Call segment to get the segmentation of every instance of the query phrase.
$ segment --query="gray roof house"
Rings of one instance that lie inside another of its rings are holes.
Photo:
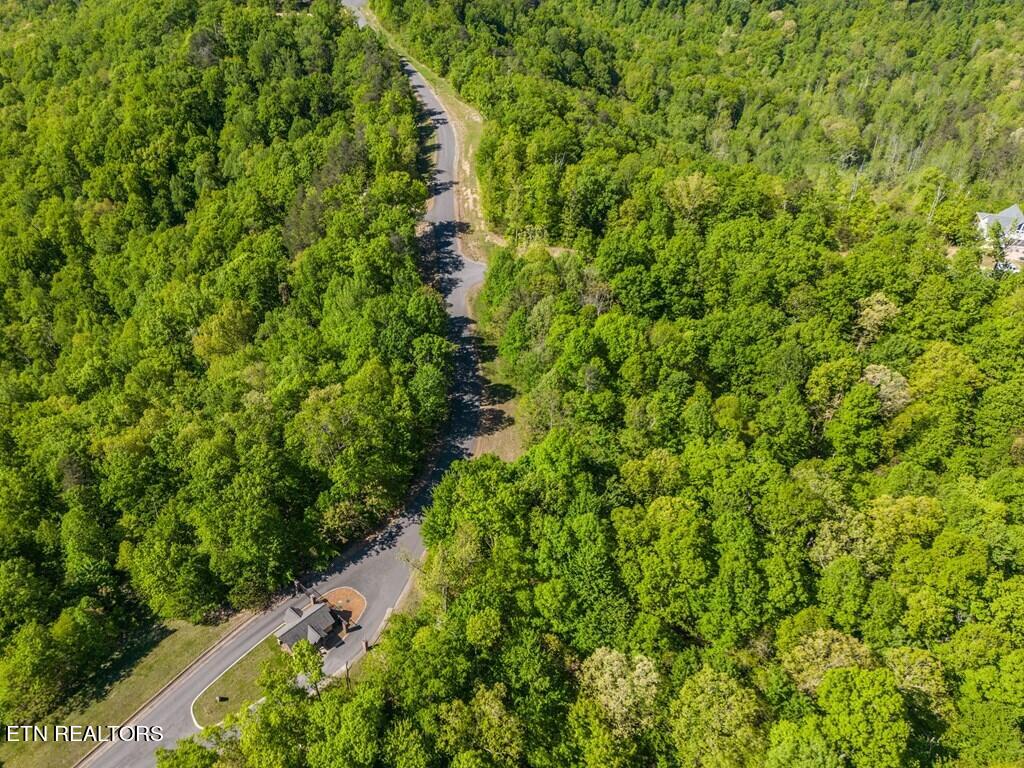
[[[275,636],[282,647],[289,649],[301,639],[306,639],[313,645],[319,644],[330,632],[338,621],[327,602],[312,602],[300,611],[292,607],[287,608],[283,617],[283,624],[275,630]]]
[[[987,238],[991,236],[991,229],[998,223],[1005,239],[1015,235],[1024,237],[1024,213],[1019,205],[1013,205],[998,213],[990,213],[978,212],[977,217],[978,227],[983,237]]]
[[[990,213],[978,212],[977,217],[977,226],[980,234],[987,243],[991,244],[997,227],[1000,234],[1000,242],[1009,267],[1017,272],[1024,263],[1024,212],[1019,205],[1013,205],[998,213]]]

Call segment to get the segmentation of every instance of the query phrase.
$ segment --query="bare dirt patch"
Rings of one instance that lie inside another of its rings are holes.
[[[483,388],[478,435],[473,446],[472,456],[493,455],[507,462],[515,461],[525,452],[527,441],[523,426],[519,418],[520,399],[516,390],[503,379],[494,360],[487,361],[488,353],[494,354],[494,348],[484,346],[484,362],[480,363]]]
[[[331,590],[324,595],[324,599],[336,610],[349,626],[356,626],[366,607],[366,601],[362,594],[350,587],[342,587]]]
[[[485,431],[477,437],[473,450],[473,456],[494,455],[505,461],[510,462],[520,457],[524,451],[524,441],[517,423],[515,403],[507,402],[497,405],[488,406],[485,413]]]
[[[489,231],[484,217],[482,195],[476,167],[477,155],[483,132],[483,117],[478,111],[462,99],[451,84],[414,56],[394,33],[385,29],[375,15],[368,9],[364,9],[365,16],[370,25],[382,35],[391,47],[414,66],[429,84],[444,108],[455,133],[459,159],[455,172],[457,217],[468,226],[468,231],[463,233],[461,239],[464,254],[475,261],[486,262],[491,250],[496,246],[504,246],[504,240]]]

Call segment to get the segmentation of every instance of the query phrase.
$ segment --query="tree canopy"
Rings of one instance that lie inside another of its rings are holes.
[[[515,390],[529,449],[514,463],[487,456],[455,464],[436,488],[422,530],[428,548],[417,609],[395,618],[353,685],[318,681],[311,697],[293,673],[319,675],[307,648],[289,672],[265,675],[266,703],[160,759],[160,765],[272,768],[383,767],[980,768],[1024,761],[1024,284],[1020,275],[984,268],[972,212],[1019,195],[1021,41],[1013,3],[727,0],[709,2],[377,0],[378,16],[487,117],[478,159],[486,214],[508,243],[493,253],[477,307],[500,374]],[[448,366],[441,304],[414,269],[413,223],[423,204],[411,97],[393,58],[321,0],[299,15],[254,4],[175,2],[144,12],[121,0],[8,11],[49,45],[5,47],[4,135],[13,159],[5,177],[3,388],[0,632],[6,632],[0,709],[55,704],[57,689],[40,683],[76,634],[103,649],[117,597],[131,590],[162,615],[197,615],[221,601],[255,602],[297,566],[362,530],[397,499],[440,408]]]
[[[321,562],[399,503],[425,444],[444,415],[449,355],[443,301],[417,270],[415,226],[427,197],[419,163],[418,105],[395,56],[358,28],[334,0],[317,0],[301,13],[279,12],[275,4],[223,0],[93,1],[4,5],[0,19],[0,119],[4,161],[0,183],[0,512],[0,718],[17,723],[43,716],[116,652],[147,613],[198,620],[223,605],[256,606],[301,569]]]
[[[607,3],[379,0],[379,16],[486,114],[480,166],[486,213],[510,244],[493,254],[478,308],[503,378],[515,387],[531,448],[511,465],[488,456],[454,466],[437,489],[423,528],[429,551],[419,611],[396,619],[354,691],[335,685],[302,709],[306,750],[295,765],[320,765],[324,755],[373,766],[682,766],[726,768],[1013,765],[1024,752],[1019,606],[1024,566],[1024,423],[1020,277],[982,268],[971,219],[975,203],[1018,191],[1020,166],[999,160],[1014,145],[1017,90],[1003,75],[1022,59],[1007,3]],[[363,734],[358,748],[334,735],[351,727]],[[243,765],[277,765],[244,755]]]

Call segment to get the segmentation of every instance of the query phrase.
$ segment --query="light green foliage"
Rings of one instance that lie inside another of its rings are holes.
[[[191,740],[184,740],[178,744],[174,750],[158,749],[156,755],[156,761],[158,768],[214,768],[217,763],[217,754]]]
[[[265,663],[260,675],[259,681],[266,695],[264,706],[243,710],[235,721],[229,720],[225,725],[226,729],[236,725],[240,733],[236,743],[233,739],[229,745],[237,760],[244,764],[278,766],[290,768],[304,764],[305,745],[294,738],[295,733],[302,731],[314,715],[306,710],[307,692],[295,684],[293,675],[286,665],[275,665]]]
[[[615,732],[602,709],[595,701],[581,697],[575,703],[569,713],[569,726],[573,741],[573,745],[577,750],[581,763],[589,768],[598,768],[602,766],[611,766],[615,768],[626,768],[634,763],[637,751],[637,740]]]
[[[949,718],[952,713],[951,700],[949,694],[945,671],[940,660],[930,651],[909,647],[898,647],[884,650],[883,656],[886,667],[892,671],[898,688],[908,702],[925,711],[931,711],[944,718]]]
[[[829,739],[848,755],[853,768],[898,768],[902,763],[910,728],[904,719],[904,703],[896,688],[896,682],[888,670],[849,670],[833,670],[826,674],[819,690],[819,703],[823,711],[822,730]]]
[[[309,714],[313,733],[317,734],[316,742],[309,748],[308,765],[312,768],[326,768],[343,764],[367,768],[374,765],[382,748],[380,733],[383,722],[383,692],[368,686],[362,686],[353,697],[349,697],[339,688],[333,689],[319,701]]]
[[[385,753],[390,764],[396,768],[428,768],[430,761],[430,753],[422,733],[408,720],[395,722],[385,737]]]
[[[875,665],[870,649],[854,637],[840,633],[832,629],[819,629],[804,636],[781,656],[782,665],[793,678],[798,688],[811,694],[816,691],[830,670],[850,667],[867,668]]]
[[[307,765],[363,763],[453,766],[707,766],[964,768],[1014,764],[1023,754],[1020,669],[1024,524],[1024,290],[1019,276],[983,269],[972,215],[1017,201],[1021,47],[1012,3],[770,2],[613,3],[378,0],[377,17],[482,111],[486,121],[477,158],[484,212],[509,245],[494,252],[478,303],[481,331],[499,350],[496,366],[518,394],[516,416],[532,447],[512,465],[487,457],[456,464],[437,487],[422,530],[428,546],[419,610],[392,623],[355,693],[336,686],[298,708],[319,724],[304,728]],[[280,242],[247,243],[239,254],[288,252],[288,303],[319,319],[319,337],[285,316],[264,372],[239,351],[198,358],[222,399],[263,375],[281,374],[267,401],[288,404],[287,455],[330,480],[360,472],[344,455],[353,423],[372,447],[390,402],[397,447],[440,407],[437,372],[447,372],[431,319],[438,308],[421,288],[399,303],[381,299],[391,252],[359,213],[362,199],[417,207],[400,169],[369,184],[331,187],[332,173],[296,195]],[[36,468],[17,485],[19,498],[79,480],[91,449],[78,435],[83,417],[66,396],[36,405],[38,430],[21,438]],[[179,278],[172,292],[138,296],[162,312],[119,336],[116,361],[65,370],[65,388],[86,391],[141,344],[202,325],[218,311]],[[308,523],[341,539],[392,491],[362,483],[322,494]],[[181,426],[213,486],[241,460],[227,425]],[[408,132],[403,116],[379,115],[366,165],[406,162],[391,140]],[[345,378],[312,377],[290,351],[321,341]],[[156,417],[118,446],[137,455],[164,429]],[[132,485],[112,471],[105,492],[124,520]],[[18,312],[34,318],[50,296],[33,285],[18,292]],[[414,374],[388,350],[415,328]],[[27,323],[16,339],[26,349],[47,349],[47,329]],[[360,247],[317,247],[319,232],[351,234]],[[235,133],[226,154],[233,168],[246,161],[247,135]],[[245,325],[226,316],[205,329],[244,339]],[[75,360],[104,343],[97,332],[78,338]],[[245,417],[262,426],[267,402],[253,396]],[[321,228],[321,206],[341,198],[344,211]],[[351,379],[371,409],[353,409]],[[169,365],[153,365],[148,379],[166,382]],[[46,210],[60,222],[70,209],[59,201]],[[277,307],[276,293],[256,291],[262,306]],[[211,573],[223,582],[226,565],[210,557]]]
[[[0,562],[0,638],[6,638],[18,627],[34,619],[44,618],[46,611],[46,582],[36,575],[32,563],[23,558],[11,558]]]
[[[858,623],[858,618],[867,598],[867,583],[858,560],[850,555],[835,560],[823,569],[818,585],[818,602],[835,625],[844,631],[852,631]]]
[[[631,660],[620,652],[607,648],[599,648],[583,662],[581,681],[581,692],[597,702],[614,735],[620,738],[629,738],[652,727],[656,720],[654,707],[658,693],[659,675],[652,660],[642,655]]]
[[[635,591],[640,607],[647,612],[658,615],[667,623],[692,630],[702,612],[711,569],[708,560],[706,523],[696,503],[680,498],[661,497],[651,502],[646,512],[622,509],[614,513],[620,540],[618,557],[625,579]]]
[[[676,754],[680,764],[689,768],[742,768],[759,765],[764,747],[764,738],[759,728],[760,708],[754,693],[737,682],[728,675],[705,668],[684,682],[673,704],[671,717]]]
[[[466,630],[467,640],[473,645],[483,649],[493,647],[500,637],[502,629],[500,612],[493,608],[486,608],[467,619]]]
[[[628,3],[511,5],[478,0],[468,9],[458,3],[417,0],[380,0],[375,9],[387,25],[399,28],[409,45],[499,124],[489,126],[482,148],[484,201],[495,224],[514,232],[541,233],[570,241],[607,217],[629,176],[607,162],[615,153],[655,131],[671,143],[675,155],[708,155],[732,163],[753,163],[762,169],[816,182],[820,187],[838,186],[849,200],[844,228],[853,233],[870,232],[876,221],[867,211],[872,183],[900,190],[902,206],[955,242],[970,242],[975,196],[1019,194],[1019,178],[1000,159],[1020,147],[1013,116],[1020,99],[1009,74],[1021,54],[1020,41],[1006,31],[1013,21],[1012,9],[997,2],[966,8],[913,4],[893,8],[878,0],[844,3],[833,0],[781,7],[772,2],[656,7]],[[697,221],[734,202],[715,177],[695,170],[658,185],[658,196],[679,219]],[[863,344],[874,338],[903,305],[898,283],[884,282],[865,292]],[[602,123],[586,120],[597,108],[610,118]],[[629,281],[641,303],[642,281]]]
[[[841,754],[832,747],[822,732],[819,719],[811,715],[798,724],[785,720],[779,721],[772,729],[770,735],[770,745],[766,755],[765,768],[842,768],[845,764]]]
[[[311,644],[308,640],[300,639],[291,649],[292,670],[294,674],[303,676],[307,684],[312,687],[315,693],[319,695],[320,685],[324,680],[323,661],[319,649]]]
[[[0,681],[0,717],[39,718],[105,667],[155,615],[199,620],[218,607],[259,605],[295,572],[326,560],[346,541],[365,532],[402,497],[425,446],[444,414],[450,355],[443,302],[419,277],[415,226],[427,196],[420,174],[417,103],[396,57],[351,21],[335,0],[318,0],[298,13],[279,13],[275,2],[113,0],[109,2],[5,4],[0,11],[0,56],[4,61],[2,209],[0,249],[0,665],[14,670]],[[122,644],[111,646],[109,623],[126,628]]]
[[[825,427],[825,435],[833,447],[835,454],[853,469],[862,470],[870,466],[878,460],[882,443],[879,430],[881,406],[877,392],[869,383],[863,382],[854,385],[842,400],[835,414]]]
[[[45,627],[34,621],[23,625],[7,644],[0,662],[0,708],[11,721],[31,722],[43,717],[59,703],[61,695],[61,687],[67,673],[62,667],[58,652]]]
[[[523,750],[521,726],[514,714],[509,711],[505,702],[506,689],[502,683],[490,688],[479,684],[468,704],[459,699],[442,707],[440,712],[441,720],[440,742],[446,751],[456,754],[465,754],[478,749],[486,753],[497,765],[515,765]]]

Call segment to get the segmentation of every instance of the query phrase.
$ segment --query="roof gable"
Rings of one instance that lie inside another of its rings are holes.
[[[336,620],[329,604],[321,602],[308,605],[300,612],[293,607],[289,607],[285,611],[282,624],[273,632],[280,642],[287,645],[291,645],[300,639],[305,638],[314,643],[321,641],[335,624]]]
[[[1019,221],[1024,221],[1024,213],[1018,203],[1005,209],[998,214],[1000,218],[1010,218]]]
[[[997,213],[978,212],[978,223],[983,235],[988,236],[993,225],[998,224],[1004,234],[1024,230],[1024,213],[1019,204],[1015,204]]]

